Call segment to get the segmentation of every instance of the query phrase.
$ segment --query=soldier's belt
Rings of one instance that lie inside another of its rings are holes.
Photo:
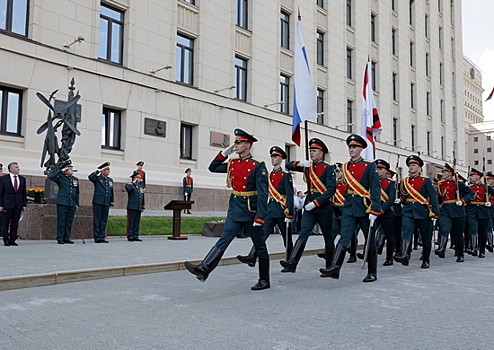
[[[353,195],[358,195],[358,193],[352,190],[347,190],[347,193]]]
[[[243,192],[232,190],[232,194],[238,196],[242,196],[247,197],[257,195],[257,191],[253,191]]]
[[[470,202],[470,204],[481,205],[485,205],[486,202]]]
[[[450,204],[455,203],[458,201],[456,200],[448,200],[441,202],[444,204]]]
[[[408,198],[407,197],[406,202],[420,202],[417,200],[412,198]]]

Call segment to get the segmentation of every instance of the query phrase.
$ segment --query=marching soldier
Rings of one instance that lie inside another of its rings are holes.
[[[145,161],[139,161],[135,164],[137,165],[137,170],[134,171],[137,172],[141,175],[140,176],[141,181],[139,185],[145,189],[146,185],[145,171],[143,170],[144,162]]]
[[[192,194],[193,190],[193,179],[191,176],[191,172],[192,172],[191,168],[187,168],[185,171],[186,175],[183,179],[183,187],[184,201],[190,201],[191,199]],[[191,214],[190,210],[188,209],[184,209],[184,213],[187,214]]]
[[[375,162],[380,180],[381,194],[381,213],[377,219],[377,223],[373,228],[373,232],[376,232],[378,226],[380,225],[387,243],[386,254],[386,259],[382,266],[388,266],[393,265],[393,254],[394,242],[393,221],[394,216],[393,207],[396,194],[396,186],[395,182],[387,177],[387,172],[389,171],[390,167],[389,163],[382,159],[377,159]],[[378,243],[380,239],[375,238]],[[382,241],[382,245],[384,245],[384,238]]]
[[[457,259],[457,262],[464,262],[464,242],[462,233],[465,225],[466,215],[465,209],[466,203],[470,201],[475,193],[463,182],[452,177],[455,171],[451,166],[446,163],[442,171],[442,179],[438,184],[439,202],[441,205],[439,219],[440,234],[439,241],[439,248],[435,250],[435,254],[443,259],[445,255],[449,232],[456,243],[455,247]]]
[[[48,176],[49,179],[57,183],[59,189],[56,201],[57,209],[57,240],[58,244],[73,244],[74,242],[70,240],[72,225],[76,210],[79,206],[79,196],[80,192],[79,181],[77,177],[73,176],[73,165],[71,161],[67,160],[61,164],[61,168]]]
[[[294,205],[293,186],[292,177],[290,172],[282,169],[281,165],[283,161],[287,156],[284,150],[277,146],[273,146],[270,150],[270,156],[273,169],[269,175],[268,184],[268,197],[267,212],[264,224],[264,235],[266,240],[277,224],[281,232],[288,257],[293,249],[292,235],[289,229],[287,232],[287,225],[292,223],[294,215]],[[255,246],[254,245],[247,256],[238,255],[237,259],[244,263],[248,264],[250,267],[254,267],[257,257]]]
[[[488,230],[486,247],[489,252],[494,252],[493,240],[494,218],[494,205],[491,205],[491,216],[490,229]],[[488,185],[493,188],[494,185],[494,174],[491,173],[493,172],[488,172],[486,176]],[[494,204],[494,196],[490,196],[490,200],[491,204]]]
[[[400,204],[393,203],[393,210],[394,214],[393,221],[393,232],[394,246],[393,250],[396,256],[401,253],[401,241],[402,235],[401,231],[402,227],[402,205]],[[392,179],[397,173],[393,170],[388,168],[387,173],[388,178]],[[395,194],[396,192],[397,186],[395,186]],[[397,184],[396,179],[395,184]],[[396,193],[395,196],[396,199]]]
[[[301,172],[307,171],[310,184],[310,192],[306,197],[304,205],[305,212],[302,215],[302,225],[300,234],[288,259],[279,261],[283,268],[280,272],[289,272],[294,273],[305,248],[308,238],[317,222],[322,230],[325,243],[325,252],[326,266],[328,266],[334,251],[334,238],[332,235],[332,208],[330,198],[335,194],[336,186],[334,166],[323,160],[324,154],[329,152],[327,147],[321,139],[314,138],[309,141],[310,162],[309,160],[289,162],[285,167],[290,170]]]
[[[88,178],[94,185],[94,190],[92,204],[93,202],[93,234],[95,243],[109,243],[105,239],[109,210],[114,204],[113,181],[109,176],[110,172],[110,162],[106,162],[101,164],[96,171],[89,174]]]
[[[469,234],[471,247],[467,251],[468,254],[481,258],[485,258],[485,251],[487,239],[487,234],[490,217],[490,209],[492,205],[489,199],[489,195],[494,195],[494,189],[481,182],[483,176],[482,172],[472,168],[470,174],[470,187],[475,193],[471,200],[468,204],[466,209]],[[477,236],[479,243],[479,251],[477,251]]]
[[[436,194],[430,178],[421,176],[421,169],[424,165],[423,161],[419,156],[411,155],[406,160],[406,164],[409,168],[409,176],[403,179],[400,185],[400,193],[401,197],[395,200],[396,204],[403,203],[402,216],[402,227],[403,231],[402,236],[402,254],[394,257],[394,260],[408,267],[410,255],[410,244],[414,231],[418,228],[422,237],[423,250],[422,251],[422,261],[421,268],[430,268],[431,236],[432,231],[431,216],[433,225],[439,214],[439,208]]]
[[[348,245],[352,236],[355,232],[357,225],[359,225],[368,241],[368,254],[367,258],[368,266],[368,273],[362,282],[373,282],[377,280],[377,254],[375,238],[373,234],[369,234],[369,230],[373,225],[381,211],[380,198],[380,185],[375,163],[364,159],[360,155],[363,149],[367,147],[367,143],[360,135],[350,135],[346,140],[350,157],[350,161],[346,162],[342,167],[343,176],[348,185],[348,190],[346,191],[344,204],[342,208],[341,231],[341,236],[335,250],[334,258],[330,267],[325,269],[321,268],[320,272],[327,277],[338,279]]]
[[[135,170],[131,177],[131,183],[126,183],[125,188],[128,194],[127,215],[127,225],[128,241],[142,241],[139,237],[139,229],[141,214],[145,209],[144,188],[140,186],[141,178],[141,174]]]
[[[218,264],[225,251],[235,236],[245,228],[248,232],[254,244],[259,260],[259,282],[250,289],[255,290],[262,290],[270,287],[269,274],[269,256],[264,239],[263,226],[267,210],[268,174],[264,162],[252,156],[250,152],[252,144],[258,140],[241,129],[235,129],[235,142],[217,155],[210,164],[209,168],[210,172],[227,173],[227,187],[232,187],[232,193],[230,197],[228,213],[222,235],[215,245],[200,264],[194,265],[188,261],[184,264],[188,271],[195,275],[203,283]],[[237,152],[239,157],[226,161],[232,152]]]

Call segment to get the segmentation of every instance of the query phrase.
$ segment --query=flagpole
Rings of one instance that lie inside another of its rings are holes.
[[[304,173],[306,178],[307,192],[307,199],[309,203],[311,200],[311,191],[310,193],[311,186],[311,182],[309,172],[309,168],[304,168]],[[305,158],[310,161],[309,154],[309,145],[308,126],[308,122],[306,119],[304,123],[305,131],[305,141],[306,145],[305,150]]]

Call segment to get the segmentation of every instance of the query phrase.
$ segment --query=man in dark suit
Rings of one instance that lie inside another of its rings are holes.
[[[26,181],[24,177],[19,175],[20,169],[18,163],[13,162],[8,165],[9,175],[0,177],[0,209],[3,213],[3,238],[5,246],[18,246],[16,242],[18,225],[21,214],[21,212],[26,210],[27,202],[26,185]]]

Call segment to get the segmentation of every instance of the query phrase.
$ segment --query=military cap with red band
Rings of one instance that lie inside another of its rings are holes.
[[[376,161],[375,159],[376,167],[379,168],[386,168],[384,169],[389,170],[390,166],[388,162],[382,159],[377,159]]]
[[[477,175],[481,177],[483,176],[483,173],[473,168],[472,168],[470,172],[469,176],[473,175]]]
[[[488,173],[487,171],[486,178],[490,179],[494,179],[494,175],[493,173],[489,171]]]
[[[275,156],[280,156],[284,159],[288,158],[287,157],[287,155],[285,151],[279,147],[277,146],[273,146],[272,148],[271,146],[269,153],[270,151],[270,157]]]
[[[252,144],[253,143],[258,141],[255,137],[242,130],[237,128],[237,129],[234,130],[235,138],[235,143],[244,142],[248,142]]]
[[[309,148],[312,149],[319,149],[323,151],[324,153],[328,153],[329,151],[328,147],[327,147],[323,141],[317,138],[312,138],[309,142]]]
[[[447,163],[446,162],[444,166],[443,169],[443,170],[448,171],[452,173],[454,173],[454,169]]]
[[[424,163],[422,159],[419,156],[415,155],[410,155],[406,160],[406,165],[409,166],[409,165],[414,163],[420,165],[418,166],[423,167]]]
[[[387,175],[388,173],[390,177],[393,177],[396,173],[395,171],[391,169],[387,169]]]
[[[346,140],[347,146],[359,146],[363,148],[364,150],[367,146],[367,142],[365,140],[365,139],[358,135],[354,134],[353,134],[349,136],[348,136]]]

